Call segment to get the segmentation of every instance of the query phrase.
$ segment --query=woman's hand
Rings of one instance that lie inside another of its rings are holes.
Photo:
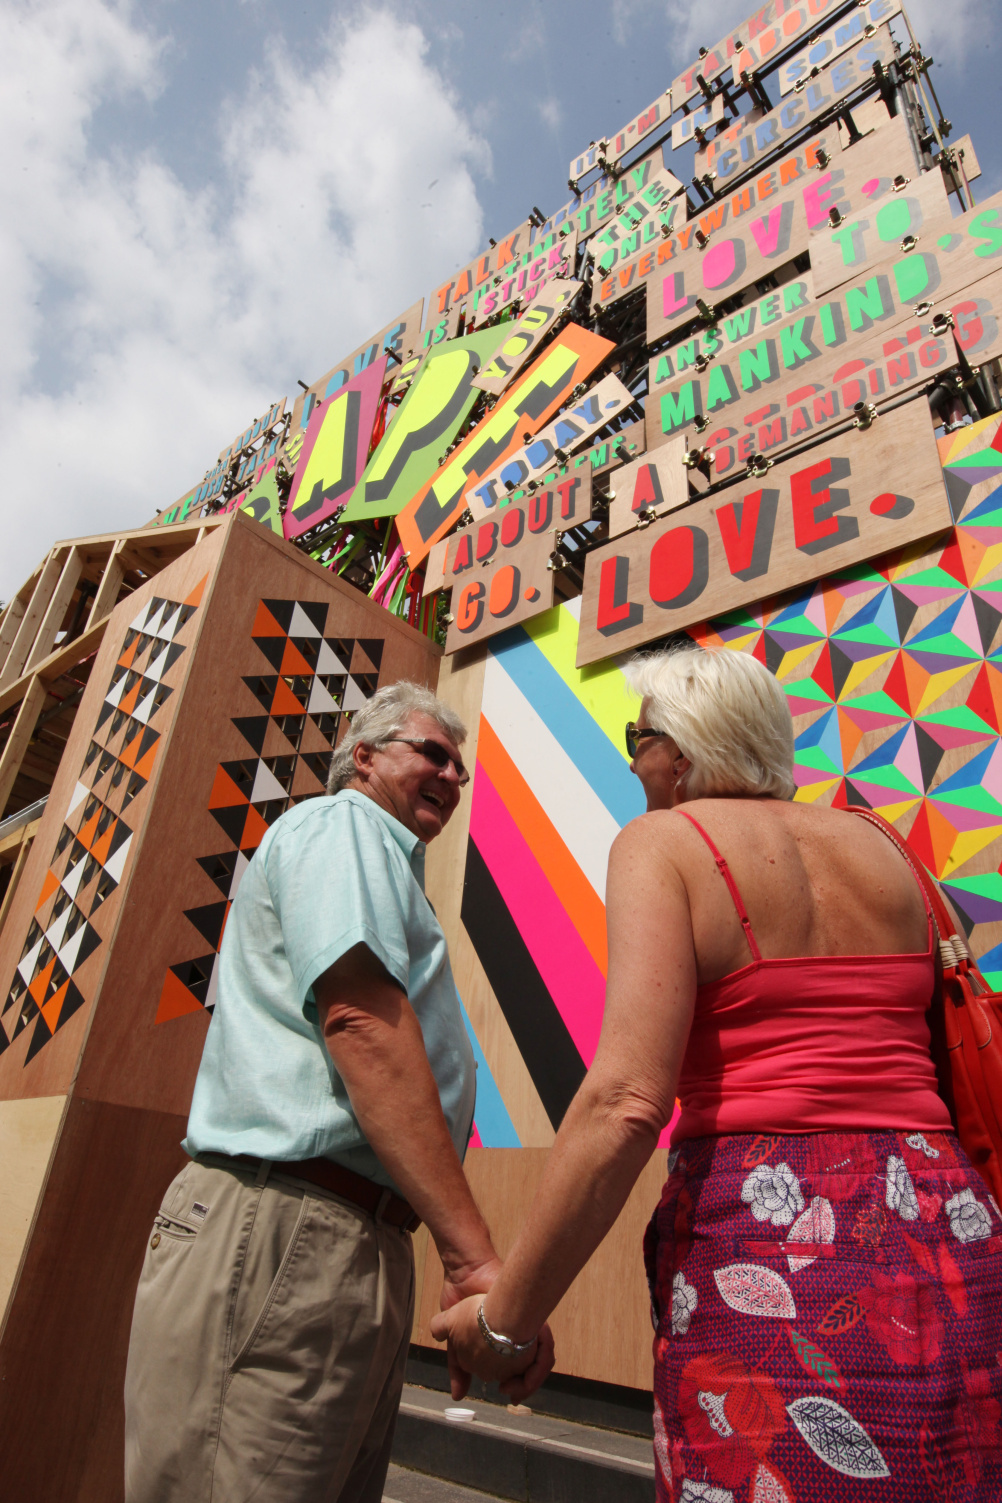
[[[515,1402],[521,1402],[538,1388],[552,1369],[554,1362],[554,1343],[548,1325],[544,1325],[529,1352],[510,1358],[504,1358],[486,1343],[480,1331],[476,1317],[484,1296],[477,1294],[436,1315],[431,1321],[431,1333],[436,1340],[448,1342],[448,1360],[453,1400],[460,1400],[467,1394],[472,1376],[499,1383],[503,1392]]]

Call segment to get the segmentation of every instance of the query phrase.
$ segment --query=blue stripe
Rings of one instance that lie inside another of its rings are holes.
[[[490,1148],[520,1148],[522,1145],[508,1113],[465,1008],[460,997],[462,1016],[473,1050],[477,1065],[475,1122],[483,1145]]]
[[[646,806],[642,788],[627,764],[566,683],[521,627],[514,627],[489,643],[491,651],[620,827],[643,813]]]

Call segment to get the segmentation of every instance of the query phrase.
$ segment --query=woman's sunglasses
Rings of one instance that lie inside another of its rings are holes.
[[[639,742],[646,737],[662,736],[666,734],[653,728],[638,728],[635,722],[627,721],[625,728],[625,739],[627,751],[631,761],[636,755]]]
[[[416,749],[437,769],[441,771],[451,762],[456,771],[459,787],[465,787],[469,781],[469,773],[462,762],[451,755],[441,744],[429,739],[417,739],[394,737],[386,740],[410,745]]]

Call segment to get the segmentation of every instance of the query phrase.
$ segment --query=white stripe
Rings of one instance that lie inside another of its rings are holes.
[[[482,707],[487,720],[599,898],[604,902],[608,853],[620,827],[525,696],[492,654],[486,662]]]

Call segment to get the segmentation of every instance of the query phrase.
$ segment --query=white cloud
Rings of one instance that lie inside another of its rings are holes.
[[[551,97],[539,103],[538,108],[540,116],[544,123],[555,131],[561,123],[562,111],[559,102],[556,98]]]
[[[490,171],[489,151],[428,61],[422,31],[384,11],[363,9],[331,28],[305,69],[294,62],[278,37],[268,40],[269,63],[234,85],[206,154],[220,160],[222,188],[191,190],[155,151],[97,151],[90,137],[95,111],[110,98],[153,99],[164,81],[164,49],[129,0],[0,0],[0,184],[6,209],[0,235],[0,435],[7,461],[1,513],[0,596],[10,594],[54,539],[142,523],[198,480],[223,446],[277,396],[294,392],[296,376],[313,379],[430,288],[443,269],[476,253],[485,234],[473,173]],[[420,214],[427,184],[436,177],[435,214]]]

